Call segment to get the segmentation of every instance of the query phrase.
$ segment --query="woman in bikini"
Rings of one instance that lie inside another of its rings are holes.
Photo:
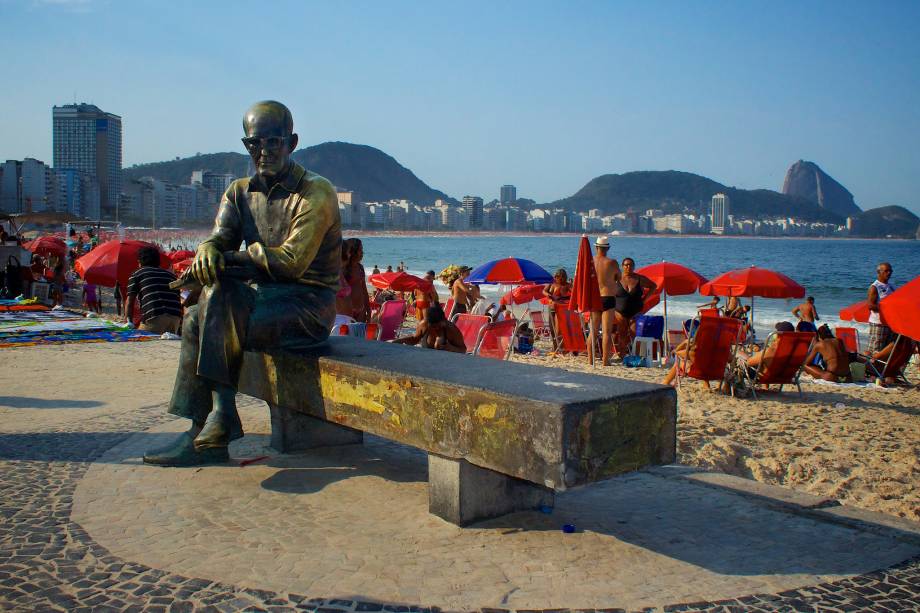
[[[622,357],[629,352],[630,328],[633,318],[642,311],[645,296],[657,290],[656,284],[646,277],[635,272],[635,261],[628,257],[622,260],[622,273],[616,282],[615,305],[615,344],[618,354]]]
[[[571,296],[571,284],[568,282],[566,269],[560,268],[554,274],[554,282],[546,287],[543,292],[545,297],[549,299],[549,324],[551,336],[553,339],[554,347],[560,346],[560,339],[557,338],[555,323],[556,305],[559,304],[566,306]]]

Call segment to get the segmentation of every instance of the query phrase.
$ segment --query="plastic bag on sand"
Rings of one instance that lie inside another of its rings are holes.
[[[168,332],[164,332],[160,337],[161,340],[180,340],[181,336],[178,335],[173,333]]]

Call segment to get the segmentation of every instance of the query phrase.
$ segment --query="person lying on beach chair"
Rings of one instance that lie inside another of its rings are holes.
[[[415,332],[412,336],[404,337],[391,341],[395,344],[420,345],[427,348],[462,353],[466,353],[467,349],[462,334],[456,325],[448,321],[440,305],[435,305],[428,308],[424,320],[418,324]]]
[[[817,331],[818,338],[805,360],[804,370],[814,378],[840,383],[852,381],[849,365],[849,356],[843,341],[834,337],[829,327],[825,323]],[[823,366],[814,363],[816,357],[820,357]]]
[[[666,385],[672,385],[676,381],[679,388],[681,377],[689,377],[703,381],[707,389],[711,390],[709,381],[716,380],[724,383],[729,365],[733,358],[741,324],[739,320],[722,317],[704,317],[693,322],[697,323],[695,334],[674,349],[675,361],[662,383]]]
[[[873,354],[867,364],[869,371],[873,372],[882,383],[882,385],[895,385],[900,382],[910,384],[904,375],[904,370],[916,348],[916,342],[904,335],[898,335],[895,340]]]
[[[796,332],[792,324],[786,321],[775,324],[775,332],[768,337],[765,347],[744,358],[742,365],[742,374],[749,383],[753,396],[757,397],[756,386],[762,386],[767,390],[771,384],[778,385],[781,392],[783,385],[792,384],[796,385],[800,395],[802,394],[799,377],[816,334],[809,332]]]

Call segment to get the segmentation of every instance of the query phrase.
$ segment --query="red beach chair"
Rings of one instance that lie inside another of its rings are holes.
[[[447,319],[450,320],[452,316],[452,311],[454,304],[453,298],[449,298],[444,305],[443,311]]]
[[[395,339],[397,336],[397,332],[402,325],[405,317],[405,301],[399,300],[391,300],[384,303],[379,310],[378,321],[378,331],[377,336],[378,340],[386,341]]]
[[[911,339],[902,335],[898,335],[894,342],[894,346],[887,360],[875,359],[870,360],[868,365],[880,379],[893,378],[898,381],[908,384],[910,383],[904,374],[904,370],[915,350],[917,344]]]
[[[860,347],[858,330],[853,327],[836,327],[834,330],[834,336],[842,341],[847,351],[851,353],[860,353]]]
[[[760,363],[752,377],[747,368],[743,369],[744,376],[748,379],[754,398],[757,398],[755,387],[759,385],[768,386],[774,384],[778,385],[781,392],[783,385],[792,384],[796,385],[800,395],[802,394],[799,378],[812,344],[817,336],[812,332],[774,332],[767,338],[766,346],[770,345],[772,337],[776,336],[774,354]]]
[[[587,343],[584,328],[582,321],[577,312],[572,311],[561,305],[557,304],[555,308],[556,314],[556,321],[557,331],[561,339],[561,346],[557,350],[563,353],[578,354],[587,352]]]
[[[502,360],[508,359],[511,354],[517,323],[513,318],[488,324],[481,330],[479,342],[474,351],[474,355]]]
[[[679,388],[682,376],[708,382],[714,380],[723,381],[728,373],[736,350],[738,338],[742,325],[739,319],[715,316],[705,316],[700,318],[695,334],[688,340],[688,351],[693,350],[693,360],[688,364],[685,358],[677,357],[677,382]]]
[[[530,319],[532,323],[534,334],[547,339],[551,338],[551,332],[547,324],[544,319],[542,310],[529,311]]]
[[[490,318],[485,315],[475,315],[464,313],[457,315],[454,323],[460,330],[464,340],[467,349],[467,353],[473,353],[479,340],[480,333],[484,327],[490,323]]]

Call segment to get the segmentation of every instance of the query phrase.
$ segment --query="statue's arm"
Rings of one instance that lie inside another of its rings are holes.
[[[328,231],[334,222],[334,214],[338,215],[338,205],[331,185],[319,187],[304,197],[292,219],[288,238],[279,247],[266,247],[260,243],[255,243],[248,246],[247,253],[255,265],[275,279],[294,280],[300,279],[312,263],[318,252]]]

